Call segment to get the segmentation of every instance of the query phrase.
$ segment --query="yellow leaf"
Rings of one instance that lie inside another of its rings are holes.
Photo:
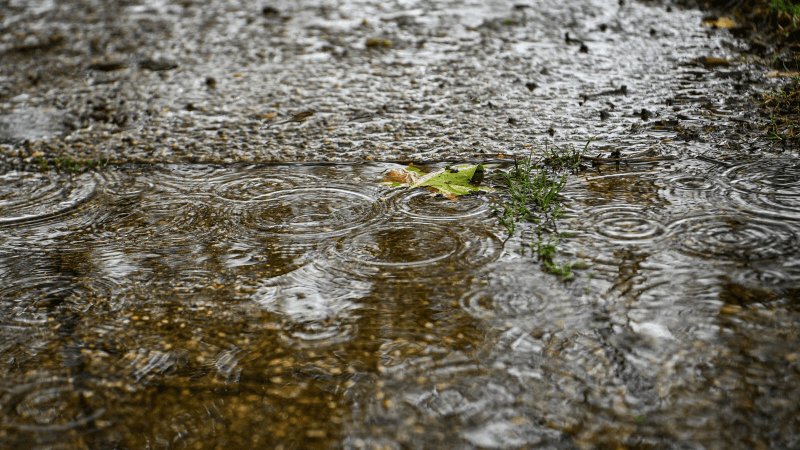
[[[725,29],[738,27],[737,23],[731,19],[726,17],[721,17],[715,20],[706,20],[701,24],[706,27],[725,28]]]
[[[767,77],[771,78],[776,77],[797,77],[800,73],[796,72],[791,73],[787,72],[771,71],[764,76]]]
[[[708,57],[703,57],[694,61],[703,65],[708,69],[716,67],[727,67],[731,64],[727,59]]]

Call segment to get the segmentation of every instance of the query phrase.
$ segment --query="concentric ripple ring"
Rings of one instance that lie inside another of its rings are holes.
[[[707,258],[718,258],[743,261],[766,260],[788,257],[791,252],[797,253],[800,249],[800,240],[797,227],[785,222],[746,216],[726,216],[709,215],[688,218],[679,220],[670,225],[670,233],[677,243],[676,248],[684,253]]]
[[[417,219],[441,221],[452,221],[477,218],[481,216],[485,216],[491,211],[487,202],[483,197],[475,195],[463,196],[456,200],[433,198],[430,192],[419,189],[411,189],[403,191],[393,199],[393,203],[405,216]]]
[[[100,390],[66,377],[47,377],[30,383],[18,385],[6,391],[0,398],[0,405],[4,412],[6,425],[21,431],[41,433],[48,432],[63,432],[92,424],[98,426],[97,419],[103,416],[109,404],[104,405],[113,393],[106,387]]]
[[[650,241],[664,236],[666,231],[665,227],[655,219],[650,217],[638,208],[621,206],[601,208],[593,211],[592,218],[594,232],[616,243],[625,243]]]
[[[793,161],[770,161],[772,165],[756,164],[746,164],[734,167],[725,172],[725,176],[729,179],[733,190],[731,197],[745,209],[761,216],[781,219],[800,220],[800,165]]]
[[[453,271],[482,266],[499,257],[502,249],[502,244],[497,237],[491,234],[481,227],[471,227],[447,226],[441,222],[387,222],[372,227],[359,233],[341,238],[329,250],[331,264],[356,276],[374,276],[376,272],[394,273],[401,270],[404,274],[398,278],[410,280],[433,277],[445,277],[451,275]],[[409,271],[413,271],[413,276],[409,275]]]
[[[329,188],[308,188],[286,189],[258,196],[247,203],[242,212],[243,225],[265,235],[302,235],[308,237],[318,237],[338,235],[363,227],[375,220],[384,208],[370,195],[341,188]]]
[[[0,225],[24,222],[50,217],[73,209],[93,196],[97,185],[97,178],[94,173],[84,173],[72,176],[53,172],[42,173],[13,171],[0,175]]]

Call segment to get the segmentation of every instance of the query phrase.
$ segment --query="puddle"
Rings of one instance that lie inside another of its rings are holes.
[[[796,367],[790,350],[797,307],[800,226],[789,211],[781,218],[762,213],[762,199],[738,194],[761,191],[792,195],[791,160],[762,160],[723,170],[668,160],[646,166],[592,169],[573,176],[563,195],[570,214],[560,224],[577,235],[562,243],[562,257],[591,263],[569,284],[543,272],[520,235],[509,240],[491,213],[492,194],[445,200],[421,190],[379,184],[395,164],[215,166],[203,165],[117,166],[75,174],[53,170],[9,171],[3,174],[1,276],[0,352],[6,373],[0,397],[4,442],[139,447],[162,441],[165,447],[221,441],[289,448],[377,448],[383,445],[423,448],[457,445],[467,448],[590,447],[597,441],[628,446],[646,439],[665,449],[688,443],[738,442],[746,436],[766,436],[766,426],[742,417],[775,415],[790,420]],[[755,177],[769,181],[767,186],[748,183]],[[780,436],[798,438],[788,427]],[[634,206],[627,201],[634,196],[644,199]],[[745,429],[731,436],[730,425]]]

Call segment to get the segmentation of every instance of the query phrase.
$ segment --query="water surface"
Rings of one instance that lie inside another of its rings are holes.
[[[724,168],[696,161],[664,161],[587,170],[573,176],[562,196],[570,214],[559,226],[578,235],[562,243],[562,260],[590,262],[570,283],[542,271],[523,232],[510,240],[489,209],[497,195],[473,195],[454,201],[435,197],[426,191],[383,186],[378,183],[396,164],[227,166],[199,165],[122,166],[74,174],[52,170],[9,170],[3,173],[0,332],[5,375],[1,396],[3,441],[34,448],[181,448],[218,443],[233,447],[315,448],[442,447],[471,448],[591,448],[602,445],[717,448],[754,440],[777,448],[798,437],[794,427],[796,363],[798,223],[792,210],[782,207],[799,194],[793,160],[777,159]]]

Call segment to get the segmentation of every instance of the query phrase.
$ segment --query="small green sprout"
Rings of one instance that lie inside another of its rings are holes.
[[[111,158],[107,158],[106,161],[86,159],[87,160],[74,159],[67,157],[59,158],[57,157],[53,159],[54,168],[58,170],[64,170],[70,173],[79,173],[86,170],[103,168],[107,166]],[[39,168],[42,170],[48,170],[50,167],[48,161],[43,156],[39,156]]]
[[[564,215],[558,196],[566,184],[568,171],[578,168],[591,140],[580,153],[573,148],[550,147],[546,141],[543,151],[545,157],[539,161],[533,161],[532,150],[528,157],[520,161],[515,160],[514,167],[506,171],[497,171],[488,178],[495,180],[506,187],[508,200],[491,206],[510,237],[517,231],[519,222],[530,222],[536,225],[536,235],[530,245],[531,250],[537,254],[546,272],[559,275],[566,281],[575,277],[571,269],[586,267],[585,263],[568,263],[558,264],[553,261],[557,251],[557,245],[560,238],[574,237],[574,233],[557,233],[556,228],[556,219]]]
[[[366,46],[369,48],[376,48],[380,47],[385,48],[391,47],[391,42],[387,40],[377,39],[371,39],[366,42]]]

